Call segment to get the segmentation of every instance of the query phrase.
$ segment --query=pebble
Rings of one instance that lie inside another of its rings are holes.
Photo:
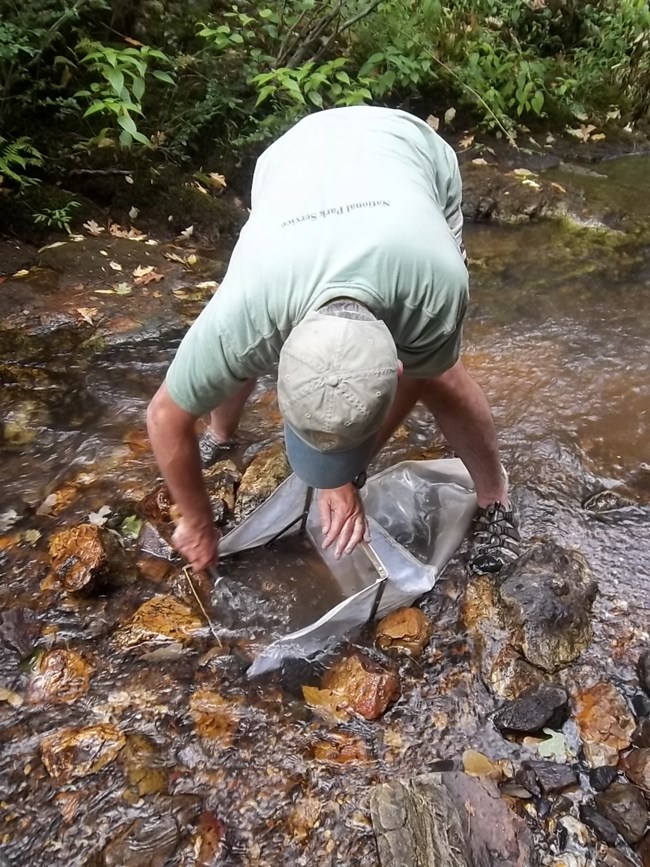
[[[637,665],[637,672],[640,684],[648,696],[650,696],[650,648],[641,653]]]
[[[650,748],[644,748],[640,749],[634,749],[630,752],[621,760],[620,765],[629,779],[643,790],[646,796],[650,796]]]
[[[568,714],[568,695],[564,687],[554,684],[543,683],[527,690],[516,699],[505,704],[493,715],[493,722],[497,729],[503,732],[529,733],[533,734],[542,730],[545,726],[555,729],[559,729],[566,719]]]
[[[614,844],[618,838],[618,830],[610,821],[603,816],[593,807],[582,803],[579,810],[582,821],[597,834],[599,838],[610,844]]]
[[[567,764],[541,761],[524,761],[514,779],[523,786],[533,795],[537,796],[557,793],[569,787],[577,784],[578,780],[576,772]]]
[[[593,789],[599,792],[605,790],[616,778],[618,773],[616,767],[604,765],[599,767],[594,768],[589,771],[589,780]]]

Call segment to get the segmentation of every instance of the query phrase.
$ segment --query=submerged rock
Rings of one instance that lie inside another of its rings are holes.
[[[423,612],[417,608],[399,608],[382,619],[376,626],[376,643],[381,649],[402,651],[416,658],[420,656],[431,636],[432,630],[431,623]]]
[[[620,783],[614,783],[606,791],[596,795],[595,800],[596,806],[601,814],[614,824],[628,844],[633,845],[641,840],[648,820],[648,812],[642,792],[635,785]]]
[[[400,684],[398,675],[381,667],[381,666],[355,652],[341,660],[323,675],[321,688],[342,697],[345,706],[369,720],[375,719],[383,714],[391,703],[400,695]]]
[[[45,737],[41,743],[41,754],[42,760],[50,776],[61,782],[95,773],[101,770],[114,760],[126,742],[126,738],[116,725],[105,723],[85,728],[76,728],[63,729]]]
[[[585,804],[581,804],[579,809],[581,818],[585,825],[592,829],[600,839],[612,845],[616,843],[618,836],[618,831],[615,825],[602,815],[592,806]]]
[[[180,833],[175,817],[168,815],[154,815],[137,819],[107,845],[101,854],[99,863],[102,867],[164,867],[176,850],[180,841]]]
[[[505,779],[506,775],[504,771],[503,764],[492,760],[480,752],[472,749],[464,750],[462,757],[462,763],[464,772],[469,776],[486,778],[498,783]]]
[[[282,442],[278,442],[258,453],[253,459],[243,474],[237,495],[234,511],[234,517],[237,524],[242,521],[274,492],[279,485],[290,475],[291,471]]]
[[[650,748],[650,718],[646,718],[640,722],[632,736],[632,745],[642,748]]]
[[[546,675],[538,668],[532,665],[526,660],[513,648],[509,644],[505,644],[494,656],[487,674],[486,683],[492,690],[494,694],[502,698],[513,700],[518,698],[528,691],[544,684]]]
[[[504,705],[496,711],[493,717],[494,726],[502,732],[527,733],[533,734],[540,731],[546,726],[555,729],[559,728],[565,721],[568,715],[568,694],[564,687],[557,684],[542,684],[533,687],[523,693],[516,699]]]
[[[585,756],[591,767],[614,764],[618,761],[618,753],[630,745],[632,735],[635,729],[635,721],[624,699],[610,683],[602,682],[578,693],[575,699],[575,716],[584,748]]]
[[[317,761],[330,762],[341,764],[352,762],[357,763],[367,761],[368,755],[365,743],[360,739],[344,733],[331,733],[327,740],[323,739],[317,741],[313,746],[313,756]]]
[[[578,783],[578,775],[568,764],[543,761],[524,761],[515,776],[515,780],[533,795],[537,796],[554,794]]]
[[[158,749],[155,743],[144,735],[137,733],[127,735],[126,743],[120,755],[120,760],[125,767],[129,784],[136,789],[140,797],[151,794],[159,794],[167,791],[169,773],[167,767],[161,767],[157,757]]]
[[[211,502],[216,524],[221,524],[232,514],[235,506],[236,492],[242,480],[242,475],[232,460],[223,460],[216,463],[211,467],[203,470],[204,479]]]
[[[44,703],[71,703],[86,693],[89,687],[90,666],[81,656],[73,651],[58,649],[43,653],[38,659],[28,686],[27,697],[29,702],[33,704]]]
[[[140,512],[155,523],[168,523],[172,521],[171,512],[172,503],[167,487],[163,484],[159,484],[145,495],[145,497],[140,501],[139,508]]]
[[[512,642],[524,655],[528,661],[548,672],[554,672],[576,660],[592,639],[591,620],[591,607],[597,591],[597,586],[582,555],[562,548],[552,541],[541,541],[536,544],[515,563],[503,572],[505,578],[500,588],[500,595],[505,611],[505,621],[509,626]]]
[[[81,524],[59,532],[52,536],[49,541],[49,552],[54,573],[67,591],[72,593],[97,590],[106,580],[110,572],[111,560],[116,551],[116,544],[109,532],[98,526],[90,524]]]
[[[220,742],[221,746],[228,747],[232,745],[239,722],[239,711],[236,705],[227,701],[218,692],[203,688],[195,690],[190,699],[190,713],[194,722],[197,734],[203,738]]]
[[[627,777],[640,788],[642,789],[646,797],[650,796],[650,748],[643,748],[641,749],[634,749],[621,760],[620,766],[624,771]]]
[[[114,640],[117,647],[121,649],[131,648],[150,641],[172,641],[187,644],[205,629],[201,619],[188,606],[171,596],[159,595],[143,603],[128,622],[115,633]]]

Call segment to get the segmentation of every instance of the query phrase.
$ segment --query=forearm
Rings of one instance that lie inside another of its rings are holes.
[[[475,484],[479,505],[484,506],[496,500],[507,504],[507,490],[500,460],[496,430],[488,402],[480,387],[465,370],[459,361],[453,368],[440,376],[427,381],[421,399],[434,415],[438,424],[451,446],[465,464]]]
[[[196,526],[211,526],[213,522],[212,510],[203,479],[194,425],[195,421],[194,417],[170,405],[170,400],[164,384],[150,403],[147,414],[147,428],[154,455],[171,497],[186,521]]]

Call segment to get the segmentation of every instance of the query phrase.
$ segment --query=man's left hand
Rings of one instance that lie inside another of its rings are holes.
[[[318,497],[318,508],[324,538],[322,548],[327,549],[336,539],[335,558],[339,558],[344,554],[350,554],[361,540],[370,541],[369,531],[358,490],[352,482],[337,488],[320,490]]]

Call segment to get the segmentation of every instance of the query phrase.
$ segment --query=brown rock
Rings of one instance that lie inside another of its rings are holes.
[[[232,460],[224,460],[216,463],[211,467],[203,471],[205,484],[210,498],[216,523],[221,523],[232,514],[235,505],[236,491],[242,480],[242,475]]]
[[[638,856],[642,863],[643,867],[650,867],[650,831],[644,838],[639,847],[637,851]]]
[[[592,767],[612,764],[616,764],[619,752],[630,745],[632,735],[635,729],[635,721],[624,699],[610,683],[602,682],[579,693],[575,700],[575,715],[587,760]]]
[[[237,495],[234,512],[234,518],[238,523],[242,521],[274,492],[275,490],[291,473],[282,442],[278,442],[258,453],[253,459],[243,474]]]
[[[127,736],[126,743],[120,755],[120,761],[124,764],[129,784],[137,790],[140,797],[150,794],[166,793],[168,785],[168,769],[160,766],[156,744],[144,735],[138,733],[134,733]]]
[[[311,795],[300,799],[296,804],[288,817],[288,827],[295,840],[299,842],[306,840],[318,821],[321,812],[322,806],[319,800]]]
[[[192,849],[197,858],[193,863],[194,867],[211,867],[218,863],[219,857],[223,854],[225,843],[226,830],[223,824],[214,813],[206,811],[201,814],[194,836]]]
[[[91,524],[81,524],[62,531],[52,536],[49,541],[49,552],[54,572],[67,591],[72,593],[95,590],[105,582],[110,570],[110,561],[116,550],[116,545],[109,533],[102,528]]]
[[[625,756],[619,763],[619,767],[623,769],[627,777],[640,788],[643,790],[646,796],[650,796],[650,748],[645,748],[641,749],[634,749]]]
[[[197,733],[202,738],[219,741],[224,748],[232,745],[239,722],[239,711],[236,705],[229,703],[217,692],[204,688],[200,688],[195,691],[190,699],[190,713],[194,722]]]
[[[323,675],[321,687],[345,698],[346,706],[367,719],[374,719],[382,715],[390,704],[398,697],[400,690],[399,678],[396,674],[363,657],[359,654],[354,653],[341,660]]]
[[[648,820],[648,812],[642,792],[634,785],[619,783],[613,783],[607,790],[595,796],[596,806],[600,813],[614,825],[629,845],[633,845],[641,840]]]
[[[510,646],[506,644],[496,654],[493,659],[487,675],[487,681],[494,694],[509,700],[515,700],[528,690],[537,687],[546,682],[547,676],[539,669],[532,665]]]
[[[41,754],[42,760],[50,776],[59,781],[77,778],[98,772],[112,762],[126,743],[126,739],[117,726],[105,723],[85,728],[71,728],[58,731],[44,738],[41,743]]]
[[[368,758],[367,750],[363,741],[348,734],[338,734],[332,733],[327,740],[323,739],[317,741],[313,747],[314,758],[318,761],[333,762],[339,764],[351,762],[365,762]]]
[[[180,841],[180,835],[176,819],[169,815],[154,815],[137,819],[108,844],[100,855],[100,864],[105,867],[164,867],[176,850]]]
[[[159,595],[142,604],[129,621],[116,632],[114,640],[118,648],[123,649],[134,647],[152,641],[168,640],[187,644],[204,629],[201,618],[188,607],[174,597]]]
[[[431,623],[423,612],[417,608],[409,607],[394,611],[380,621],[376,628],[376,643],[382,650],[401,650],[415,658],[419,657],[431,637],[432,629]]]
[[[504,771],[502,766],[476,750],[469,749],[464,751],[462,758],[464,772],[468,775],[474,777],[484,777],[498,783],[504,779]]]
[[[160,484],[146,494],[140,503],[139,508],[140,512],[155,523],[169,523],[172,519],[170,512],[172,504],[168,490],[164,484]]]
[[[35,704],[48,702],[53,703],[70,703],[86,693],[89,687],[90,666],[80,655],[72,651],[57,649],[42,654],[36,664],[28,686],[27,694],[28,702]]]

